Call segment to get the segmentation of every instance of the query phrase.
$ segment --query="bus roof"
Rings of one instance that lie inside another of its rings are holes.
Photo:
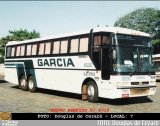
[[[150,35],[146,33],[130,29],[118,27],[97,27],[93,29],[93,33],[98,32],[105,32],[116,33],[114,34],[119,33],[123,34],[132,35],[143,36],[150,37]],[[11,41],[7,43],[7,47],[9,45],[21,44],[24,43],[28,43],[37,41],[41,41],[54,39],[63,37],[72,36],[84,34],[86,34],[90,33],[90,31],[91,29],[83,31],[69,33],[65,34],[57,35],[46,37],[39,38],[27,40],[21,41]]]

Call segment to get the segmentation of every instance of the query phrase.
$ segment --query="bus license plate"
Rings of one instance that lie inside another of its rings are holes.
[[[150,93],[149,92],[149,88],[144,88],[146,89],[130,89],[131,96],[132,95],[142,95]]]

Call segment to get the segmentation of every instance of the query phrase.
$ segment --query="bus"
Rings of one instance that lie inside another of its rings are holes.
[[[153,61],[156,67],[156,80],[160,80],[160,54],[154,54],[153,57]]]
[[[14,84],[19,85],[19,88],[26,91],[35,92],[39,88],[54,90],[78,94],[82,95],[82,100],[87,100],[90,102],[97,102],[99,97],[113,99],[148,96],[150,95],[154,95],[156,91],[156,79],[152,59],[152,50],[151,38],[149,34],[129,29],[117,27],[97,27],[97,28],[76,32],[53,36],[22,41],[15,41],[6,43],[5,60],[5,80]]]

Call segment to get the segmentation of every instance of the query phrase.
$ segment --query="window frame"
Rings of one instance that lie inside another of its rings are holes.
[[[89,38],[87,37],[83,37],[79,39],[79,50],[78,48],[79,52],[80,53],[84,53],[89,51]],[[81,44],[81,39],[88,39],[86,46],[87,44],[87,51],[82,51],[80,50]]]
[[[60,54],[68,54],[68,49],[69,43],[68,39],[63,39],[65,40],[61,40],[60,44],[61,42],[60,47]],[[65,52],[62,52],[62,42],[66,42],[67,43],[66,46]]]
[[[57,41],[53,41],[52,47],[53,45],[52,50],[52,54],[55,55],[60,55],[61,42],[60,40],[55,40]],[[57,53],[54,53],[54,51],[55,43],[59,43],[59,50],[57,50]]]
[[[95,32],[97,33],[93,33],[93,36],[92,47],[94,47],[98,46],[96,47],[106,45],[110,45],[112,43],[106,44],[102,43],[103,36],[108,35],[106,34],[110,34],[110,38],[111,38],[113,33],[109,32]],[[99,36],[100,35],[101,36],[101,40],[100,45],[94,45],[94,38],[95,36]]]
[[[18,58],[36,57],[43,57],[41,56],[45,57],[50,56],[48,57],[54,56],[52,57],[63,56],[73,56],[78,55],[76,56],[81,55],[90,55],[91,50],[91,46],[90,45],[92,41],[91,40],[91,35],[92,37],[91,33],[86,33],[88,34],[83,34],[70,36],[59,38],[44,40],[32,42],[19,44],[7,46],[8,47],[6,48],[11,47],[11,51],[12,51],[12,47],[21,46],[21,48],[24,48],[24,54],[23,56],[21,50],[20,52],[20,56]],[[79,51],[80,49],[80,38],[85,38],[87,37],[88,39],[88,51],[86,52],[81,52]],[[70,53],[71,45],[71,40],[73,39],[78,39],[78,48],[78,52],[76,52]],[[67,50],[66,48],[67,54],[66,52],[64,53],[61,52],[61,45],[62,41],[68,41],[67,44],[68,42],[67,46]],[[55,41],[59,41],[59,51],[58,53],[54,53],[53,51],[55,44],[54,46],[54,42],[57,42]],[[36,55],[32,55],[32,45],[35,45],[33,44],[37,44],[37,50]],[[39,47],[41,43],[44,43],[44,50],[43,54],[39,54]],[[49,43],[51,44],[50,51],[49,50],[47,54],[46,52],[47,46],[46,46],[47,44],[45,43]],[[30,48],[30,54],[28,53],[27,55],[27,48],[30,44],[31,48],[30,46],[31,50]],[[11,56],[11,53],[10,56],[11,57],[7,57],[7,54],[6,57],[6,58],[14,58],[16,56],[16,52],[14,52],[14,56]],[[25,47],[22,47],[23,46]]]
[[[20,57],[24,57],[26,52],[26,44],[22,44],[19,46],[21,46]],[[21,55],[22,53],[22,48],[24,45],[24,55]]]
[[[46,42],[42,41],[38,43],[38,46],[37,55],[41,56],[44,55],[45,51],[45,43]],[[40,45],[43,44],[44,44],[43,49],[42,53],[43,51],[43,55],[41,52],[40,54]]]
[[[53,41],[46,41],[45,44],[44,55],[50,55],[51,54],[52,42]],[[50,44],[49,53],[46,53],[46,47],[48,46],[45,46],[49,43]]]
[[[11,57],[12,47],[13,46],[10,46],[6,47],[6,55],[7,59],[9,57]],[[7,50],[10,48],[10,51]],[[9,56],[8,54],[9,51]]]
[[[34,44],[31,44],[31,56],[36,56],[37,55],[37,51],[38,47],[37,43],[32,43]],[[33,46],[35,46],[36,44],[36,49],[35,54],[32,54],[33,52]]]
[[[75,54],[79,53],[79,38],[73,38],[73,39],[71,37],[70,42],[70,48],[69,53],[72,54],[77,53]],[[71,52],[71,46],[72,40],[75,40],[77,39],[78,41],[77,45],[78,43],[77,51],[75,52]]]
[[[13,46],[12,45],[11,51],[11,55],[9,56],[13,58],[14,56],[15,58],[16,50],[15,52],[16,49],[15,48],[17,47]],[[14,52],[13,57],[12,54],[12,50],[14,47],[14,51],[13,54]]]
[[[15,50],[15,57],[19,57],[20,55],[21,50],[21,46],[20,45],[16,45],[15,48],[16,52]],[[18,50],[19,52],[17,56],[17,54]],[[18,49],[19,46],[19,51]]]
[[[31,54],[32,48],[32,44],[30,43],[29,42],[26,46],[26,57],[31,56],[33,56]],[[28,48],[27,47],[30,46],[30,54],[28,54]]]

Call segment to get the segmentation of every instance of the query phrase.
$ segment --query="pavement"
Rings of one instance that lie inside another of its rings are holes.
[[[4,64],[0,64],[0,75],[1,77],[4,76]]]
[[[19,89],[16,85],[3,81],[5,80],[0,80],[0,112],[5,112],[3,111],[12,112],[25,112],[29,113],[36,112],[45,112],[43,113],[50,112],[67,112],[65,113],[72,112],[91,112],[96,113],[94,112],[106,113],[110,112],[111,113],[159,113],[160,111],[160,84],[158,81],[157,84],[157,91],[155,95],[146,97],[126,99],[119,99],[115,100],[100,98],[99,102],[97,103],[91,103],[87,101],[82,101],[81,99],[81,95],[74,94],[43,89],[39,89],[37,93],[31,93],[28,91],[23,91]]]

